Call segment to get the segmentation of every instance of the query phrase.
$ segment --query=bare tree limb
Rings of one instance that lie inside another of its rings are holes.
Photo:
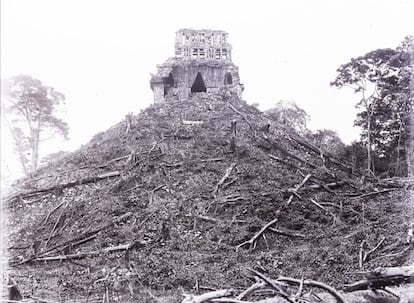
[[[236,166],[236,163],[232,163],[226,170],[224,175],[223,176],[216,185],[214,191],[214,192],[216,195],[219,191],[220,185],[221,187],[226,180],[227,180],[235,166]]]
[[[225,289],[223,290],[219,290],[210,292],[200,295],[196,296],[189,294],[185,294],[185,296],[184,300],[180,303],[200,303],[208,301],[217,298],[228,297],[234,295],[235,291],[231,289]]]
[[[258,232],[251,238],[248,240],[240,244],[236,247],[236,252],[237,250],[245,245],[249,244],[249,248],[255,248],[257,240],[269,227],[278,222],[279,218],[280,210],[277,210],[276,214],[276,218],[269,222]]]
[[[336,300],[340,303],[346,303],[345,299],[339,294],[339,292],[332,287],[328,285],[321,282],[310,280],[304,280],[302,283],[306,286],[310,286],[319,288],[325,290],[333,296],[334,296]],[[300,285],[301,281],[302,280],[292,278],[284,277],[280,277],[276,280],[278,281],[296,284],[296,285]]]

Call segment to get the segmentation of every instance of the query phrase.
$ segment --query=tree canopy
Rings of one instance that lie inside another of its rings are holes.
[[[414,53],[413,37],[409,36],[395,49],[377,49],[357,58],[354,58],[349,62],[338,67],[338,77],[330,84],[339,87],[348,87],[360,95],[360,99],[356,102],[356,107],[360,109],[354,124],[362,128],[361,141],[366,144],[368,154],[367,169],[374,171],[373,154],[391,164],[387,169],[393,170],[393,174],[402,175],[407,173],[405,162],[408,140],[409,118],[413,111],[413,97],[410,85],[413,73],[413,65],[411,61]]]
[[[282,124],[292,129],[293,129],[302,134],[306,132],[307,128],[307,124],[310,118],[306,111],[301,108],[293,102],[288,102],[280,101],[275,104],[275,106],[270,109],[265,111],[266,115],[273,120],[277,121]]]
[[[65,99],[64,95],[51,87],[43,85],[41,81],[26,75],[19,75],[7,80],[5,84],[5,96],[3,105],[6,110],[10,129],[19,158],[25,173],[36,169],[39,161],[39,146],[41,141],[53,137],[58,134],[67,139],[69,130],[67,123],[58,117],[56,112],[59,105],[63,104]]]

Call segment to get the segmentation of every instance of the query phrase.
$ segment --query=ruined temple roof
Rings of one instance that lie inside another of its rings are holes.
[[[224,34],[228,34],[227,32],[222,30],[206,29],[199,29],[199,30],[188,28],[181,28],[175,33],[186,32],[211,32]]]

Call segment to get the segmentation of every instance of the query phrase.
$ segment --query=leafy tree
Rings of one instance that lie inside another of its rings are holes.
[[[400,174],[404,173],[401,165],[406,156],[406,149],[409,116],[412,112],[413,98],[410,92],[410,79],[413,73],[413,68],[409,59],[413,54],[413,37],[407,37],[401,45],[395,49],[379,49],[368,53],[363,56],[354,59],[338,68],[338,77],[330,84],[339,87],[349,87],[359,94],[361,99],[357,102],[356,107],[360,109],[354,124],[362,128],[361,140],[366,144],[367,152],[367,171],[374,172],[374,154],[380,158],[386,158],[396,165],[395,173]]]
[[[39,144],[44,140],[53,137],[57,134],[62,135],[66,140],[68,135],[68,127],[67,123],[57,117],[56,114],[57,107],[64,102],[64,95],[53,88],[43,85],[41,81],[26,75],[19,75],[7,80],[5,84],[5,96],[3,105],[6,110],[8,116],[9,126],[16,149],[19,155],[20,162],[25,173],[36,170],[39,162]]]
[[[327,129],[322,129],[312,133],[311,133],[307,136],[310,141],[312,141],[314,145],[323,150],[327,151],[332,154],[336,155],[340,155],[342,154],[345,147],[345,145],[339,137],[337,133],[335,131]]]
[[[266,116],[273,120],[278,122],[290,128],[295,130],[301,134],[305,134],[307,130],[307,124],[311,117],[306,113],[306,111],[301,108],[293,102],[287,102],[279,101],[274,107],[266,111],[265,112]]]

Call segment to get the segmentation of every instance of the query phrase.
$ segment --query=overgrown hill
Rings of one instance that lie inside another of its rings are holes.
[[[323,152],[290,130],[269,119],[257,109],[231,96],[198,94],[188,101],[156,104],[97,135],[79,151],[61,156],[14,186],[14,193],[7,201],[9,210],[11,275],[17,281],[24,295],[58,300],[69,299],[102,302],[102,295],[120,302],[144,302],[145,298],[151,301],[151,292],[161,296],[175,295],[183,290],[191,292],[225,287],[242,288],[249,284],[243,268],[254,268],[273,276],[281,274],[297,278],[306,277],[339,287],[358,278],[360,243],[364,243],[367,252],[379,244],[362,263],[363,269],[385,266],[402,265],[407,258],[408,251],[404,243],[409,217],[404,189],[388,189],[372,181],[361,186],[359,173],[351,168],[347,161]],[[261,234],[262,227],[269,227]]]

